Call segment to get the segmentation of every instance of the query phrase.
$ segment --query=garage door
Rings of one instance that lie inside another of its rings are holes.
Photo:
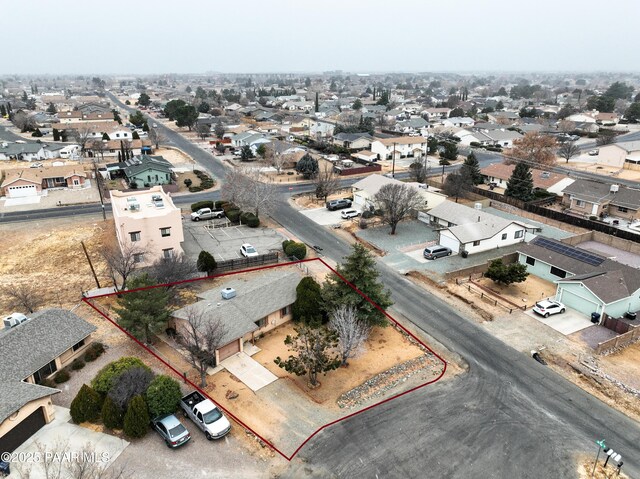
[[[460,242],[456,239],[446,235],[440,234],[439,239],[439,244],[443,246],[449,247],[453,252],[456,255],[459,251],[460,247]]]
[[[22,444],[41,428],[46,424],[43,409],[44,408],[40,407],[7,433],[0,440],[0,452],[12,452]]]
[[[235,340],[230,343],[218,349],[219,355],[219,360],[222,361],[236,353],[240,352],[240,345],[239,340]]]
[[[22,186],[14,186],[8,187],[8,196],[12,198],[23,197],[36,196],[37,194],[36,185],[24,185]]]
[[[588,299],[582,297],[572,292],[565,290],[561,289],[559,301],[563,303],[568,307],[584,314],[590,317],[592,312],[600,312],[602,308],[596,303]]]

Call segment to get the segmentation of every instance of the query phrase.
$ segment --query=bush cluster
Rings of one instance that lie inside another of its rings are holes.
[[[62,369],[55,374],[54,379],[53,379],[56,384],[60,384],[65,382],[69,380],[70,379],[70,375],[68,371],[66,369]]]
[[[285,254],[289,257],[295,257],[295,259],[300,260],[305,259],[307,252],[306,244],[290,241],[287,242],[289,243],[285,246],[283,241],[284,250]]]
[[[99,394],[107,394],[114,384],[116,379],[124,372],[132,368],[139,367],[149,369],[139,358],[133,357],[123,357],[118,360],[110,363],[100,370],[96,376],[92,381],[92,386]]]
[[[84,358],[84,362],[91,362],[98,358],[98,357],[104,353],[104,345],[99,342],[95,342],[90,345],[85,353]]]
[[[252,213],[250,212],[244,212],[240,215],[240,219],[242,223],[252,228],[256,228],[260,225],[260,221],[258,217]]]
[[[209,201],[201,201],[191,204],[191,211],[193,212],[197,211],[202,208],[208,208],[213,209],[213,201],[207,200]]]

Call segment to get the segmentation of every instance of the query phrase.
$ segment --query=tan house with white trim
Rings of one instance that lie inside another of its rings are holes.
[[[96,327],[69,311],[61,309],[47,309],[30,315],[29,317],[16,313],[4,319],[4,329],[0,330],[0,411],[0,452],[11,452],[43,426],[53,420],[55,413],[51,397],[61,391],[41,384],[47,379],[85,353],[92,340],[91,336]]]
[[[159,259],[172,257],[184,253],[181,244],[184,240],[184,236],[180,209],[175,206],[170,196],[164,192],[161,186],[155,186],[147,190],[141,190],[125,192],[111,191],[111,201],[118,242],[123,253],[134,249],[134,260],[141,265],[150,265]]]
[[[50,189],[80,189],[89,185],[87,177],[89,176],[82,167],[71,165],[5,170],[5,179],[0,186],[0,190],[4,196],[8,198],[27,197],[41,195],[43,190]]]
[[[291,305],[296,301],[296,288],[303,276],[298,267],[274,267],[255,274],[232,277],[218,288],[212,289],[198,294],[200,301],[173,312],[169,325],[176,331],[178,338],[183,335],[188,324],[187,319],[190,311],[204,315],[205,321],[219,321],[224,326],[225,334],[221,342],[222,346],[216,350],[216,364],[233,355],[244,351],[244,343],[248,341],[252,342],[261,335],[291,320]]]
[[[419,158],[427,155],[427,139],[421,136],[414,137],[406,136],[398,137],[380,139],[375,139],[371,144],[370,150],[375,154],[379,154],[381,159],[392,159],[394,155],[396,159],[400,158],[411,157]]]

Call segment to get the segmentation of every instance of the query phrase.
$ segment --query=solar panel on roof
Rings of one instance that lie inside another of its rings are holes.
[[[538,235],[532,243],[552,251],[559,253],[577,260],[597,267],[603,263],[604,259],[600,257],[583,250],[580,250],[569,245],[553,241]]]

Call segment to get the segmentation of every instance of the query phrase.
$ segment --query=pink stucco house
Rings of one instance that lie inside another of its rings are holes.
[[[56,166],[36,168],[30,168],[10,170],[5,170],[5,179],[0,186],[3,195],[9,198],[36,196],[42,194],[42,190],[56,188],[64,188],[77,189],[86,187],[88,184],[87,179],[88,175],[81,166],[66,165],[64,166]]]

